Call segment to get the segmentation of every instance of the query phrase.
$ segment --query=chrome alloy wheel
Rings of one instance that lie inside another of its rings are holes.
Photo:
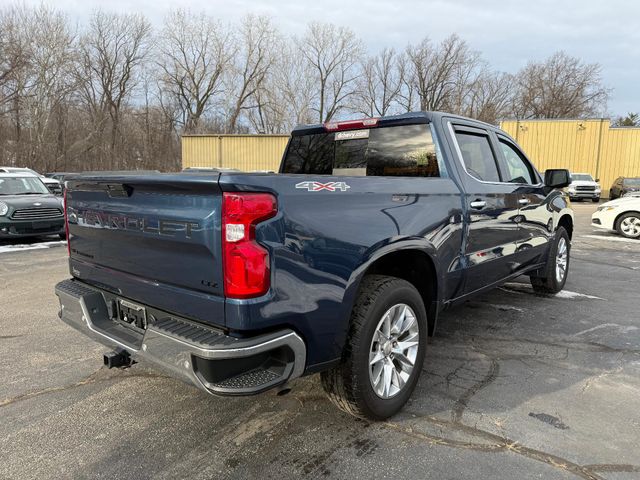
[[[625,236],[634,238],[640,236],[640,218],[632,216],[624,218],[620,224],[620,227]]]
[[[568,262],[568,244],[565,238],[560,238],[557,248],[556,259],[556,280],[560,283],[564,280],[566,273]]]
[[[369,363],[369,378],[374,391],[381,398],[388,399],[398,394],[403,388],[410,377],[415,365],[419,346],[419,325],[414,312],[408,305],[401,303],[391,307],[382,317],[378,324],[374,333],[370,348]]]

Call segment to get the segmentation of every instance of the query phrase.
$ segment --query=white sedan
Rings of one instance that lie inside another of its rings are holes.
[[[592,216],[592,226],[595,227],[610,230],[615,230],[626,238],[640,238],[640,196],[634,195],[620,198],[602,204]]]

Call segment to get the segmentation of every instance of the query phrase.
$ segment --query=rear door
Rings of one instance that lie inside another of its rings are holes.
[[[497,162],[496,141],[492,132],[476,125],[456,119],[448,122],[449,130],[453,139],[455,150],[461,160],[460,165],[462,169],[460,175],[463,180],[466,192],[467,220],[468,228],[465,245],[465,259],[467,267],[465,286],[465,293],[470,293],[501,280],[510,275],[517,266],[513,263],[519,237],[517,220],[518,210],[517,186],[502,181]]]
[[[224,306],[221,255],[221,194],[218,184],[219,174],[156,174],[154,175],[82,177],[69,181],[67,192],[67,208],[70,236],[71,271],[74,276],[125,298],[184,316],[219,325],[224,324]]]

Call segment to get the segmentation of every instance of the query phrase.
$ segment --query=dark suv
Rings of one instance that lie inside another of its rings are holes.
[[[628,178],[630,177],[618,177],[614,182],[611,187],[609,193],[609,199],[612,200],[623,196],[628,193],[633,192],[640,191],[640,177]]]

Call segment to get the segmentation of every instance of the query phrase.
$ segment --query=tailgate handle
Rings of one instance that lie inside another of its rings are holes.
[[[107,190],[109,197],[127,197],[131,196],[133,189],[132,187],[124,184],[107,184]]]

